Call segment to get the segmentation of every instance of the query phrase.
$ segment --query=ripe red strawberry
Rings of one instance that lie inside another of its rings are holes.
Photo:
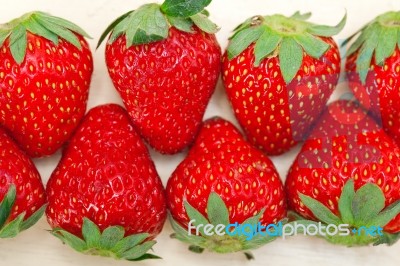
[[[337,34],[345,25],[346,17],[335,27],[318,25],[305,21],[310,17],[310,13],[303,15],[297,12],[292,17],[285,17],[281,15],[264,16],[256,16],[246,21],[236,28],[224,55],[222,68],[224,85],[235,114],[249,141],[270,155],[278,155],[288,150],[298,142],[303,140],[309,128],[325,106],[338,81],[340,70],[340,56],[338,48],[331,36]]]
[[[52,154],[66,142],[86,111],[86,104],[93,66],[92,57],[88,44],[83,37],[88,35],[77,26],[65,20],[40,12],[27,13],[21,17],[1,26],[0,38],[0,125],[4,126],[23,149],[32,157],[39,157]]]
[[[137,129],[147,142],[155,149],[164,154],[173,154],[180,151],[192,143],[199,128],[207,105],[215,88],[219,76],[220,66],[221,50],[214,34],[218,28],[202,13],[204,6],[204,1],[184,1],[183,7],[176,3],[183,1],[167,0],[161,6],[157,4],[146,4],[118,19],[106,30],[100,42],[111,32],[105,51],[106,61],[111,80],[119,93]],[[146,26],[141,22],[146,19]]]
[[[199,236],[191,238],[188,234],[188,221],[195,219],[199,222],[199,216],[206,223],[226,225],[230,223],[249,224],[255,224],[259,222],[264,226],[272,223],[276,223],[286,216],[286,203],[283,190],[283,185],[273,164],[266,156],[246,142],[236,128],[230,123],[220,118],[215,118],[205,121],[196,140],[188,155],[173,173],[167,184],[167,200],[170,212],[174,220],[172,223],[176,233],[177,238],[196,246],[195,250],[200,251],[207,249],[222,253],[253,249],[272,240],[267,237],[256,237],[249,241],[237,236],[208,236],[203,234],[199,241]],[[192,212],[197,213],[195,217]]]
[[[382,226],[385,233],[384,237],[390,239],[391,234],[400,232],[400,171],[400,150],[394,142],[376,123],[366,112],[353,102],[343,101],[338,101],[331,104],[317,123],[310,136],[305,143],[288,173],[286,185],[289,207],[304,217],[334,224],[348,224],[352,227],[357,228],[364,226]],[[360,237],[353,236],[345,237],[339,236],[328,239],[334,243],[350,245],[362,245],[374,242],[382,243],[388,240],[364,235]]]
[[[350,87],[359,101],[367,108],[373,111],[374,115],[378,117],[387,133],[393,137],[398,144],[400,144],[400,107],[399,109],[400,96],[399,92],[400,86],[400,52],[399,48],[400,44],[400,11],[395,12],[389,12],[381,15],[369,23],[358,32],[349,38],[347,41],[357,38],[347,52],[347,56],[346,69]]]
[[[45,191],[39,173],[31,160],[11,139],[4,130],[0,128],[0,210],[0,238],[14,237],[21,231],[28,229],[40,219],[45,209],[46,198]]]
[[[134,129],[127,113],[122,107],[112,104],[97,107],[90,110],[74,134],[68,146],[64,151],[62,159],[51,176],[47,185],[48,199],[49,203],[46,213],[48,221],[54,229],[53,234],[76,250],[84,253],[111,256],[118,259],[137,260],[154,256],[146,253],[156,243],[152,239],[161,232],[166,216],[166,204],[163,186],[146,147]]]

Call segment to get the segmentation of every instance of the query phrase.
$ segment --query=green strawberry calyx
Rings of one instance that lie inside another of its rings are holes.
[[[98,226],[89,219],[85,217],[83,220],[82,229],[82,233],[83,239],[61,228],[55,228],[49,232],[64,243],[68,245],[75,250],[82,253],[90,255],[96,255],[106,257],[111,257],[115,259],[122,259],[130,261],[139,261],[147,259],[159,259],[160,257],[146,252],[148,252],[157,241],[151,240],[146,240],[151,236],[147,233],[142,233],[125,236],[125,229],[121,226],[110,226],[101,232]]]
[[[198,228],[198,232],[190,232],[181,225],[170,216],[170,222],[175,233],[170,236],[190,245],[189,250],[197,253],[201,253],[206,250],[218,253],[229,253],[242,251],[248,259],[253,259],[253,255],[249,251],[260,247],[276,239],[279,235],[271,228],[269,234],[251,234],[252,232],[248,231],[248,234],[230,234],[222,233],[218,228],[222,226],[225,228],[231,224],[229,218],[229,211],[221,197],[217,193],[213,192],[208,196],[207,207],[207,218],[185,200],[184,205],[186,213],[193,225]],[[259,224],[264,212],[264,209],[245,221],[241,224],[246,226],[249,231],[249,227],[254,227]],[[213,229],[208,230],[206,226],[207,225]],[[206,232],[211,230],[214,233]]]
[[[8,191],[0,203],[0,238],[10,238],[14,237],[19,233],[29,228],[35,224],[42,217],[44,212],[46,208],[46,204],[44,205],[31,215],[29,218],[25,219],[26,212],[19,214],[14,220],[8,221],[11,214],[12,208],[14,206],[16,198],[16,190],[15,185],[11,185]]]
[[[311,13],[302,14],[298,12],[289,17],[277,14],[269,16],[255,16],[247,20],[234,29],[234,33],[230,40],[227,50],[228,59],[231,60],[239,55],[254,42],[254,52],[255,60],[254,64],[257,68],[265,58],[278,56],[282,75],[287,85],[291,82],[302,65],[304,53],[318,60],[330,49],[330,45],[324,41],[321,37],[330,37],[339,33],[346,24],[347,13],[337,26],[332,26],[319,25],[306,21],[310,18]]]
[[[107,36],[111,33],[108,43],[112,43],[122,35],[125,35],[126,40],[126,44],[128,48],[135,45],[145,44],[160,41],[167,38],[169,33],[169,28],[172,26],[181,31],[190,33],[194,32],[193,26],[196,26],[203,31],[211,34],[218,31],[218,26],[208,19],[208,13],[204,8],[210,4],[212,0],[165,0],[163,4],[150,3],[141,6],[137,9],[126,13],[118,18],[108,26],[100,38],[97,47],[98,48]]]
[[[345,41],[342,45],[345,45],[352,40],[356,38],[346,53],[347,57],[357,52],[359,53],[356,60],[356,70],[362,83],[365,84],[369,72],[371,67],[371,62],[374,56],[376,66],[382,66],[385,64],[385,60],[392,55],[393,55],[397,47],[400,47],[400,11],[391,11],[381,15],[363,27],[358,31],[347,39]]]
[[[61,18],[53,16],[43,12],[35,11],[26,14],[5,24],[0,24],[0,48],[4,44],[7,39],[9,39],[8,46],[15,61],[19,64],[23,62],[26,54],[27,46],[27,33],[29,32],[35,35],[40,36],[52,42],[57,46],[60,38],[80,49],[82,48],[79,40],[76,34],[86,37],[90,36],[82,29],[73,23]]]
[[[381,189],[376,184],[368,183],[364,185],[355,192],[353,179],[350,179],[345,185],[338,202],[339,215],[336,215],[322,203],[306,195],[299,193],[300,198],[302,202],[314,215],[317,219],[326,225],[332,224],[337,226],[345,224],[349,225],[352,230],[350,230],[351,234],[346,236],[340,235],[332,235],[326,234],[320,236],[325,238],[331,243],[349,246],[363,246],[371,244],[375,245],[384,244],[393,245],[400,237],[400,233],[389,233],[384,231],[383,228],[386,225],[400,213],[400,199],[385,208],[385,197]],[[377,229],[370,234],[365,231],[371,228]],[[380,233],[376,231],[380,228],[382,229]]]

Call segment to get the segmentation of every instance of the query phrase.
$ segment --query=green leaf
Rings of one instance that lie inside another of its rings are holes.
[[[336,216],[324,205],[318,201],[310,197],[303,194],[299,193],[299,196],[304,205],[313,213],[315,217],[326,224],[333,224],[338,225],[342,223],[342,221]]]
[[[102,34],[97,44],[96,49],[98,49],[101,44],[111,31],[113,31],[116,26],[120,23],[134,11],[129,11],[116,19],[110,24]]]
[[[206,15],[199,13],[190,17],[194,24],[203,31],[211,34],[215,33],[219,30],[218,26],[209,19],[208,18]]]
[[[87,245],[84,240],[83,240],[76,236],[72,234],[67,231],[60,229],[55,229],[51,231],[52,232],[50,233],[58,238],[64,243],[68,245],[75,250],[79,252],[82,252],[88,249]]]
[[[302,14],[298,11],[296,11],[291,17],[291,18],[299,20],[304,20],[304,21],[309,19],[311,17],[312,13],[310,12]]]
[[[48,204],[45,204],[30,216],[29,218],[22,222],[21,226],[20,231],[23,231],[29,228],[38,222],[39,220],[43,215],[46,209],[47,205]]]
[[[18,215],[15,219],[8,223],[3,227],[1,228],[0,233],[0,238],[11,238],[16,236],[20,231],[20,227],[25,215],[25,212],[21,213],[23,214]]]
[[[169,16],[176,17],[180,17],[184,18],[189,17],[200,12],[207,6],[211,3],[211,0],[165,0],[163,4],[161,5],[161,9],[163,12]]]
[[[128,260],[133,260],[137,259],[146,254],[146,252],[150,250],[156,242],[157,241],[147,241],[140,245],[137,245],[130,249],[124,252],[121,256],[121,258]]]
[[[109,43],[113,43],[117,38],[126,33],[127,30],[129,26],[130,16],[133,14],[129,14],[128,16],[122,19],[121,20],[114,28],[109,39]],[[134,11],[130,12],[133,13]]]
[[[147,253],[143,254],[143,255],[139,257],[134,259],[130,259],[129,261],[141,261],[149,259],[162,259],[162,258],[153,254]]]
[[[286,37],[282,39],[279,54],[279,58],[282,75],[286,83],[289,84],[293,79],[300,68],[303,60],[303,49],[295,40],[291,38]]]
[[[199,254],[203,253],[204,250],[205,249],[199,246],[194,245],[190,245],[188,249],[189,249],[189,251]]]
[[[305,218],[297,213],[293,211],[289,210],[287,216],[290,221],[304,220]]]
[[[264,32],[259,38],[256,42],[254,51],[255,55],[255,66],[259,66],[262,60],[268,56],[276,50],[278,46],[282,39],[282,37],[274,31],[273,31],[268,27],[266,27]]]
[[[351,207],[354,218],[354,225],[358,227],[362,226],[366,226],[371,220],[377,216],[380,211],[384,208],[385,204],[385,198],[382,191],[378,186],[374,184],[368,183],[363,186],[356,191]]]
[[[400,49],[400,28],[398,31],[398,39],[397,44]]]
[[[199,225],[203,225],[203,226],[199,228],[199,233],[203,235],[204,235],[204,225],[208,224],[209,222],[200,212],[193,207],[187,202],[185,200],[184,205],[185,209],[190,220],[194,222],[193,223],[196,227]]]
[[[378,226],[383,227],[385,226],[400,213],[400,201],[396,201],[396,202],[392,204],[387,207],[375,217],[366,222],[365,226]]]
[[[259,39],[263,32],[264,32],[263,27],[250,27],[237,32],[231,40],[229,45],[227,49],[228,58],[231,60],[240,54],[251,44]]]
[[[253,16],[255,17],[251,17],[245,20],[245,21],[234,28],[233,32],[235,32],[235,34],[234,35],[229,37],[229,39],[232,39],[236,33],[237,33],[246,28],[249,28],[251,26],[254,19],[259,19],[263,17],[259,16]]]
[[[14,59],[18,64],[22,63],[24,59],[26,54],[27,40],[27,35],[25,27],[22,25],[20,25],[13,29],[10,35],[10,50],[12,55]]]
[[[168,20],[172,26],[173,26],[179,30],[190,33],[192,33],[194,32],[192,26],[193,28],[193,23],[191,19],[187,18],[172,17],[168,16]]]
[[[244,236],[243,246],[243,250],[252,250],[257,249],[277,239],[279,237],[268,235],[268,234],[264,236],[260,234],[255,234],[251,240],[246,240]]]
[[[364,42],[365,40],[365,31],[362,31],[360,35],[356,40],[350,47],[346,52],[346,57],[350,56],[351,55],[359,49]],[[347,41],[350,40],[349,38],[345,40]],[[343,44],[344,46],[344,43]]]
[[[350,36],[351,37],[346,38],[344,42],[342,42],[342,46],[344,46],[350,42],[355,36],[360,35],[357,39],[356,42],[357,42],[360,37],[362,40],[361,44],[364,40],[364,38],[362,38],[361,37],[362,35],[363,34],[365,33],[365,29],[370,26],[371,23],[368,23],[362,27],[360,28],[362,29],[360,29]]]
[[[2,31],[0,28],[0,46],[2,46],[5,40],[9,37],[10,33],[10,31]]]
[[[253,216],[246,219],[242,224],[257,225],[257,224],[260,220],[263,215],[264,215],[265,209],[264,207],[260,212]]]
[[[199,246],[201,246],[205,239],[203,237],[194,235],[193,234],[189,235],[189,233],[187,229],[185,229],[181,226],[170,216],[169,215],[169,220],[173,230],[174,230],[175,234],[170,236],[183,242]]]
[[[33,15],[29,21],[29,24],[28,22],[24,23],[24,25],[28,31],[29,31],[34,34],[42,37],[49,40],[55,44],[56,45],[58,45],[58,36],[46,28],[37,21]]]
[[[359,54],[356,61],[356,69],[358,73],[363,84],[365,84],[366,78],[370,69],[370,66],[374,51],[379,40],[380,32],[380,27],[375,24],[372,24],[367,31],[365,37],[366,41],[364,42],[362,46]]]
[[[200,13],[208,17],[210,16],[210,14],[208,10],[207,9],[203,9]]]
[[[131,235],[126,237],[121,240],[116,244],[114,246],[111,250],[117,254],[121,256],[124,252],[143,242],[143,241],[149,237],[149,234],[147,233],[141,233],[139,234]]]
[[[38,21],[40,24],[61,38],[75,46],[76,48],[80,49],[82,48],[78,38],[72,31],[47,20],[42,19]]]
[[[351,226],[354,222],[354,218],[352,212],[352,204],[355,194],[354,186],[354,182],[353,179],[349,179],[346,183],[342,191],[338,204],[339,211],[342,221],[346,224],[350,224]]]
[[[89,248],[96,247],[97,249],[100,240],[101,234],[98,226],[93,222],[89,219],[85,217],[83,220],[82,230],[82,234],[84,239],[86,243]]]
[[[380,40],[377,45],[375,52],[375,60],[377,65],[382,66],[385,60],[393,54],[395,50],[396,49],[398,36],[397,35],[397,28],[386,27],[382,27],[380,34],[379,40]]]
[[[99,240],[100,248],[107,250],[109,250],[113,248],[118,242],[124,238],[125,231],[123,227],[119,226],[110,226],[103,231]]]
[[[11,213],[11,210],[15,202],[16,196],[16,188],[14,184],[11,184],[6,194],[0,204],[0,229],[2,228],[7,220]]]
[[[318,227],[317,228],[319,227],[319,223],[311,220],[307,220],[303,218],[304,219],[297,220],[289,223],[289,224],[293,224],[302,225],[306,228],[310,225],[314,225]],[[298,227],[297,231],[295,232],[298,234],[303,234],[305,233],[303,229],[303,227]],[[316,231],[312,231],[313,234]]]
[[[36,15],[39,18],[48,22],[76,33],[88,38],[90,38],[89,34],[85,32],[82,28],[75,24],[69,21],[62,18],[53,16],[43,12],[37,12]]]
[[[316,59],[320,59],[328,50],[330,47],[330,45],[323,41],[319,38],[307,33],[299,35],[298,35],[294,37],[297,42],[301,45],[306,53],[312,57]]]
[[[218,194],[214,192],[211,192],[209,196],[207,204],[207,212],[208,218],[211,223],[211,224],[216,225],[220,224],[227,225],[230,223],[229,220],[229,212],[224,202]]]
[[[308,29],[308,33],[314,35],[326,37],[330,37],[336,35],[340,32],[341,32],[345,25],[347,20],[347,13],[346,13],[340,22],[335,26],[318,25],[314,25],[312,26]]]
[[[154,42],[167,38],[169,29],[168,24],[166,17],[162,14],[157,4],[147,4],[142,6],[138,9],[133,12],[128,18],[127,24],[129,25],[126,31],[127,45],[129,47],[135,45]]]
[[[391,234],[389,233],[383,232],[383,236],[380,236],[377,241],[372,245],[376,246],[382,244],[386,244],[390,246],[396,243],[400,238],[400,233]]]
[[[244,252],[244,254],[247,260],[254,260],[255,258],[253,254],[251,252],[247,251],[248,252]]]

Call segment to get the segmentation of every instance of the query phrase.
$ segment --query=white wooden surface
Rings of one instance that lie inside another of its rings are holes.
[[[157,254],[163,257],[163,260],[141,262],[136,265],[231,265],[325,265],[400,265],[400,243],[390,247],[382,246],[378,247],[350,248],[330,245],[323,240],[301,236],[285,240],[280,239],[255,251],[256,261],[247,262],[242,254],[221,255],[208,253],[202,255],[192,254],[184,244],[169,238],[171,231],[170,224],[166,224],[163,232],[158,238],[158,243],[154,249]],[[226,47],[228,37],[234,27],[245,19],[256,14],[264,15],[278,13],[289,15],[298,10],[305,12],[309,11],[314,12],[311,21],[333,25],[337,23],[347,9],[348,23],[342,33],[335,38],[340,42],[375,16],[387,10],[400,10],[400,0],[367,0],[361,1],[335,0],[214,0],[208,9],[211,13],[211,18],[222,28],[217,35],[222,48]],[[104,59],[104,43],[96,52],[94,48],[100,35],[109,23],[118,16],[149,1],[141,0],[132,1],[122,0],[33,0],[0,0],[0,22],[5,22],[26,12],[34,10],[45,11],[71,20],[83,27],[93,38],[90,42],[94,55],[95,66],[88,107],[110,102],[122,103],[113,87],[106,70]],[[22,265],[39,266],[55,265],[59,266],[82,265],[128,265],[130,262],[116,261],[111,259],[78,254],[45,231],[50,228],[43,217],[42,220],[32,228],[13,239],[0,240],[0,265]],[[219,84],[204,117],[219,115],[235,122],[221,85]],[[184,155],[164,156],[151,152],[164,185],[173,170]],[[60,157],[59,153],[49,158],[35,160],[45,184]],[[273,159],[283,180],[298,148],[287,154]],[[335,98],[346,90],[346,85],[342,82],[339,86]]]

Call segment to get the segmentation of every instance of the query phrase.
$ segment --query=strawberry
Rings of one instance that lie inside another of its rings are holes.
[[[152,240],[161,231],[166,218],[166,204],[163,186],[146,147],[134,129],[127,112],[118,105],[111,104],[92,108],[85,117],[64,151],[62,159],[48,181],[47,190],[49,203],[46,213],[48,221],[53,229],[52,233],[77,251],[105,256],[110,256],[118,259],[137,260],[156,257],[146,253],[156,242]]]
[[[189,224],[193,219],[200,223],[222,224],[226,226],[230,223],[247,224],[255,224],[259,223],[265,226],[272,223],[276,223],[286,216],[286,203],[281,180],[273,164],[265,155],[245,141],[236,128],[229,122],[217,117],[205,121],[188,155],[173,173],[167,184],[167,202],[173,219],[172,223],[177,238],[192,245],[191,250],[200,251],[207,249],[221,253],[233,252],[242,250],[246,251],[259,247],[272,239],[267,237],[255,237],[251,240],[238,236],[218,235],[210,236],[203,234],[199,236],[188,236]]]
[[[66,142],[86,111],[86,105],[93,66],[92,57],[88,44],[83,37],[88,35],[79,27],[66,20],[40,12],[31,12],[0,27],[0,125],[4,126],[23,149],[32,157],[40,157],[52,154]]]
[[[45,209],[46,197],[44,188],[39,174],[33,163],[30,159],[5,132],[3,129],[0,129],[0,185],[0,238],[14,237],[21,231],[26,230],[37,222],[43,214]]]
[[[400,109],[398,106],[400,99],[399,89],[400,91],[400,52],[399,48],[400,44],[400,11],[395,12],[390,12],[380,15],[347,40],[345,44],[351,40],[356,39],[347,52],[346,71],[350,87],[356,97],[366,108],[370,109],[381,122],[386,132],[393,137],[398,144],[400,144]]]
[[[349,245],[364,245],[372,243],[391,243],[400,231],[400,163],[400,149],[394,142],[358,104],[348,101],[338,101],[331,104],[317,123],[310,136],[305,143],[289,171],[285,186],[287,193],[289,208],[306,218],[316,220],[328,224],[348,224],[353,228],[359,229],[365,226],[381,226],[385,233],[379,237],[373,237],[369,235],[331,236],[327,239],[334,243]]]
[[[236,28],[234,34],[231,38],[227,49],[223,56],[222,76],[225,89],[237,119],[250,142],[270,155],[279,155],[293,147],[298,141],[302,141],[311,125],[323,110],[338,81],[340,70],[340,56],[338,47],[331,36],[339,33],[346,23],[346,15],[336,27],[313,24],[307,21],[311,14],[301,14],[297,12],[289,18],[281,15],[263,16],[256,16],[247,20]]]
[[[112,82],[119,93],[136,127],[145,140],[155,149],[164,154],[173,154],[180,151],[192,143],[200,127],[205,110],[215,88],[219,76],[221,51],[214,34],[217,30],[216,26],[208,20],[203,9],[210,1],[194,1],[166,0],[161,6],[157,4],[146,4],[116,20],[105,32],[99,43],[111,32],[105,51],[106,63]]]

